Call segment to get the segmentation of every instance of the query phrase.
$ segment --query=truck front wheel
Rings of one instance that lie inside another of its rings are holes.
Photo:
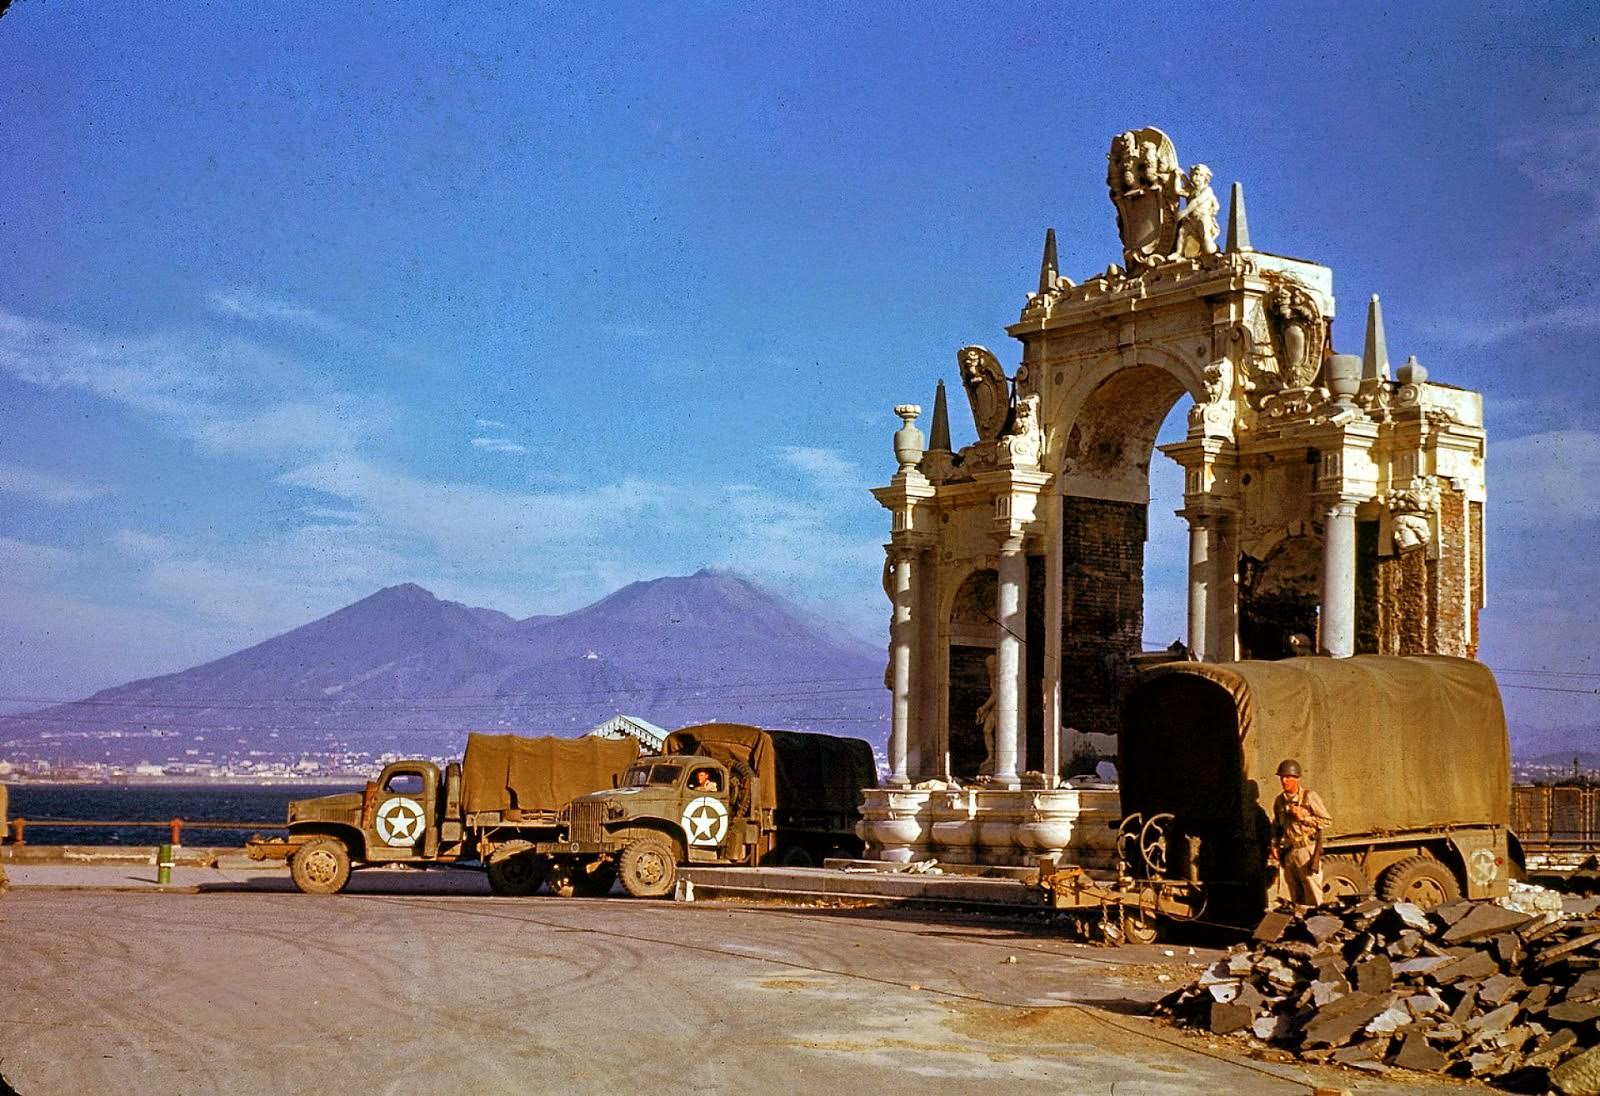
[[[619,858],[619,873],[625,890],[633,897],[661,897],[672,891],[676,878],[676,858],[672,846],[664,837],[652,835],[635,840],[624,848]]]
[[[307,841],[292,856],[289,863],[292,880],[300,891],[308,894],[329,895],[339,893],[348,882],[351,871],[351,862],[348,850],[343,841],[331,836],[319,836]]]
[[[1380,896],[1387,901],[1406,901],[1426,910],[1458,900],[1462,893],[1450,868],[1432,856],[1425,853],[1401,861],[1388,868],[1380,878]]]

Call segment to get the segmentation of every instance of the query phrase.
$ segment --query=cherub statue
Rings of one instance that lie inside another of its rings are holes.
[[[1217,250],[1216,239],[1219,233],[1218,216],[1220,205],[1210,186],[1212,173],[1206,165],[1197,162],[1182,179],[1178,192],[1187,199],[1187,203],[1177,219],[1177,234],[1174,250],[1168,259],[1176,259],[1215,254]]]

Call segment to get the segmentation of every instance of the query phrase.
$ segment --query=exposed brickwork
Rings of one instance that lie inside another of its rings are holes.
[[[1063,499],[1063,627],[1061,661],[1063,723],[1085,732],[1117,733],[1119,726],[1118,698],[1133,655],[1142,650],[1143,562],[1148,510],[1144,504],[1071,497]]]
[[[1473,578],[1466,548],[1472,543],[1469,507],[1464,494],[1440,478],[1440,527],[1442,550],[1436,563],[1437,581],[1433,589],[1435,653],[1466,656],[1470,650],[1472,629],[1467,605]]]
[[[1471,501],[1469,508],[1470,543],[1472,556],[1471,575],[1470,629],[1468,637],[1468,657],[1476,658],[1479,644],[1479,612],[1485,603],[1484,556],[1484,503]]]
[[[1241,654],[1245,659],[1276,659],[1290,656],[1289,636],[1298,633],[1316,641],[1320,595],[1319,578],[1322,551],[1320,537],[1298,536],[1285,539],[1262,560],[1241,556],[1239,574],[1239,622]]]

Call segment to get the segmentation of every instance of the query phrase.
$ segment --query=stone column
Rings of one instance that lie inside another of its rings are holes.
[[[908,786],[908,745],[911,723],[912,662],[916,649],[916,621],[913,610],[912,553],[904,549],[893,549],[891,557],[893,580],[893,613],[891,625],[891,661],[892,721],[889,743],[890,785]]]
[[[995,782],[1006,787],[1019,787],[1018,763],[1025,721],[1021,675],[1026,671],[1022,651],[1026,625],[1026,561],[1020,536],[1005,540],[1001,551],[998,572],[996,679],[996,724],[993,775]]]
[[[1356,542],[1355,519],[1356,502],[1340,499],[1329,503],[1325,519],[1321,601],[1321,651],[1334,657],[1349,657],[1355,653],[1355,616]]]
[[[1209,598],[1214,582],[1212,559],[1212,517],[1202,514],[1188,514],[1189,531],[1188,604],[1188,643],[1195,658],[1203,661],[1211,657],[1211,623]]]
[[[1216,514],[1213,519],[1210,553],[1213,558],[1213,584],[1208,593],[1208,607],[1211,625],[1208,631],[1207,658],[1214,662],[1236,661],[1238,657],[1237,588],[1238,550],[1237,545],[1237,520],[1233,514]]]

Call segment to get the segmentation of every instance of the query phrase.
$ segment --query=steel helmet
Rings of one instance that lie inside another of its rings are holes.
[[[1288,776],[1297,778],[1302,775],[1300,763],[1293,759],[1284,759],[1277,768],[1277,775],[1280,777]]]

